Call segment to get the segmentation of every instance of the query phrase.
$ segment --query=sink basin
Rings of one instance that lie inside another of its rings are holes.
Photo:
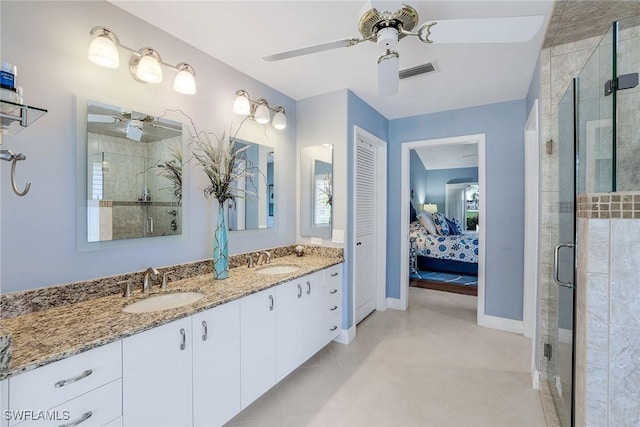
[[[274,265],[276,266],[263,267],[256,270],[257,274],[269,275],[284,274],[291,273],[299,270],[299,267],[294,265]]]
[[[204,297],[203,293],[195,292],[178,292],[166,294],[155,295],[128,305],[123,308],[123,311],[127,313],[145,313],[165,310],[168,309],[175,308],[194,303]]]

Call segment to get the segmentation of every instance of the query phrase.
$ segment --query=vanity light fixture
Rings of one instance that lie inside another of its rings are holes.
[[[286,114],[284,108],[280,106],[274,108],[270,106],[266,100],[262,98],[256,101],[251,99],[247,91],[241,89],[235,92],[236,96],[233,107],[233,112],[240,115],[244,115],[261,124],[266,124],[272,121],[273,128],[280,130],[286,128]],[[271,117],[271,110],[275,113],[272,120]]]
[[[137,81],[149,83],[161,83],[163,76],[162,65],[177,72],[173,86],[175,91],[184,94],[196,94],[195,73],[193,67],[186,63],[180,63],[175,66],[163,62],[159,54],[156,50],[147,47],[136,50],[121,44],[117,36],[106,27],[96,26],[90,31],[90,35],[94,36],[89,48],[88,59],[98,65],[109,68],[119,68],[119,57],[117,48],[120,47],[128,51],[133,55],[129,63],[131,73]]]

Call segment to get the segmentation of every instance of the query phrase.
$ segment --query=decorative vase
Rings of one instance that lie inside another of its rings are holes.
[[[228,249],[227,228],[226,228],[224,207],[222,203],[218,203],[218,211],[213,243],[213,271],[214,279],[227,279],[229,274]]]

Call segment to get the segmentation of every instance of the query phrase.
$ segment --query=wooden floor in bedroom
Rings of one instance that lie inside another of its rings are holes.
[[[409,285],[412,287],[417,287],[425,289],[429,289],[448,292],[473,296],[477,296],[477,286],[462,285],[454,284],[443,282],[438,282],[426,280],[411,279]]]

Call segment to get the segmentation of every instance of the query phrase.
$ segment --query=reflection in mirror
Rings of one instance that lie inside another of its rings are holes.
[[[314,237],[331,238],[332,210],[333,201],[332,197],[333,191],[332,144],[304,147],[301,151],[301,205],[300,209],[301,221],[301,235]]]
[[[92,101],[88,101],[87,120],[88,159],[87,164],[87,207],[87,241],[91,242],[182,234],[182,124],[161,117],[157,118],[145,113]]]
[[[228,206],[229,230],[234,231],[247,230],[273,227],[274,221],[274,148],[267,146],[235,139],[235,148],[242,151],[238,156],[238,162],[246,162],[242,169],[255,170],[252,177],[234,183],[247,192],[246,198],[237,198],[234,204]]]
[[[473,232],[477,231],[479,207],[480,199],[479,186],[477,182],[466,182],[464,183],[458,183],[446,184],[445,215],[448,218],[455,218],[459,220],[463,226],[465,232]]]

